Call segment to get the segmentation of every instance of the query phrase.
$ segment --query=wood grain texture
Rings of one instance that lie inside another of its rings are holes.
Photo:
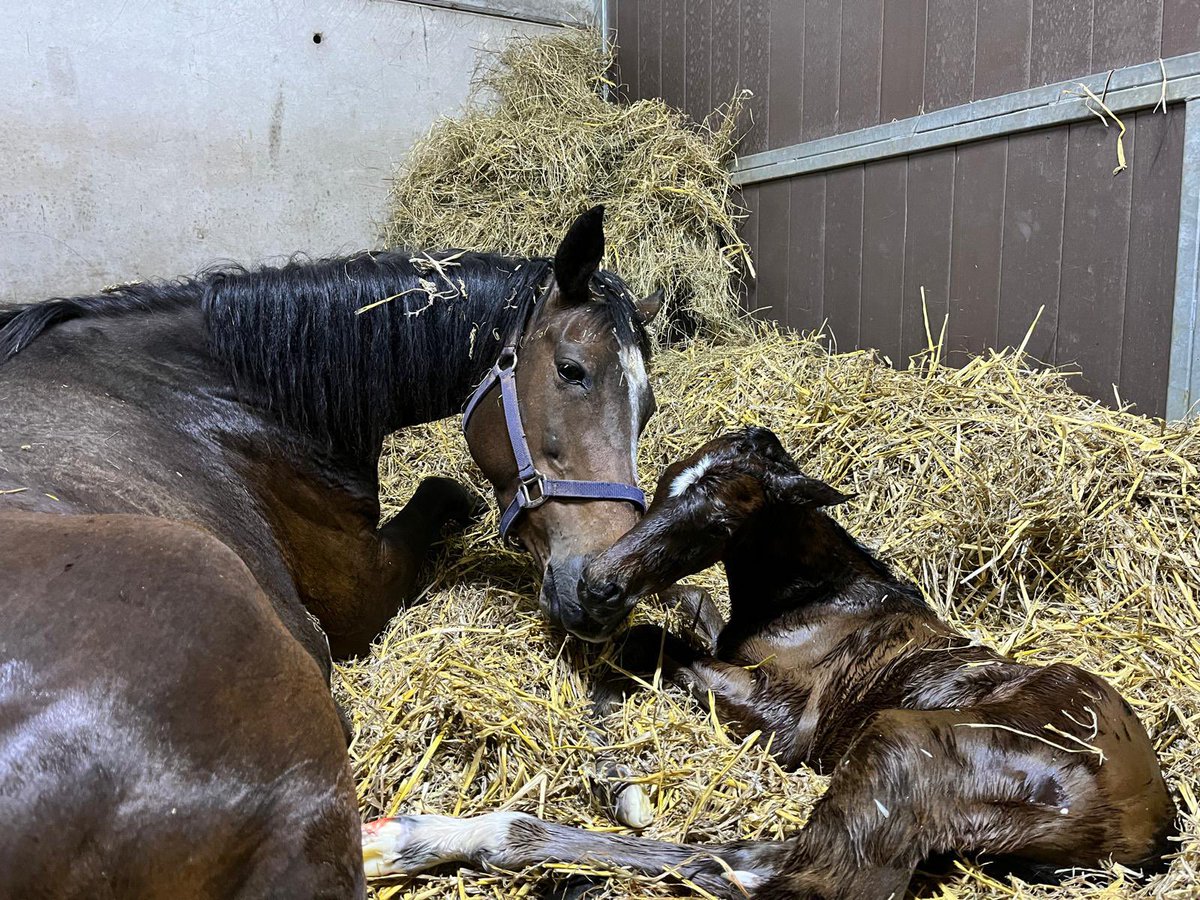
[[[996,343],[998,347],[1018,347],[1043,306],[1039,322],[1027,346],[1027,352],[1036,360],[1048,363],[1052,358],[1058,308],[1063,239],[1063,214],[1065,197],[1068,132],[1067,128],[1053,128],[1009,137],[1008,165],[1005,207],[1000,299]]]
[[[1163,24],[1161,42],[1161,56],[1167,57],[1200,51],[1200,0],[1165,0],[1163,11]]]
[[[769,89],[769,65],[770,25],[768,0],[740,0],[740,21],[739,86],[750,91],[752,95],[747,101],[747,128],[743,138],[742,153],[753,153],[766,149],[769,124],[770,108],[768,103]]]
[[[770,0],[769,104],[770,110],[767,145],[772,149],[798,143],[801,138],[801,109],[803,97],[804,51],[804,33],[805,11],[803,0]]]
[[[849,350],[858,346],[860,326],[864,172],[860,164],[828,173],[826,185],[825,236],[825,314],[831,334],[839,348]]]
[[[881,90],[880,101],[880,121],[885,122],[917,115],[923,104],[926,46],[926,0],[884,0],[883,19]]]
[[[1136,115],[1137,151],[1131,160],[1133,180],[1127,275],[1122,336],[1120,383],[1122,399],[1134,402],[1139,413],[1164,416],[1170,351],[1177,243],[1163,237],[1163,223],[1178,222],[1182,168],[1184,107],[1171,106],[1167,115],[1144,110]]]
[[[1033,0],[978,0],[977,25],[977,40],[973,99],[984,99],[1029,88],[1031,43],[1032,10]]]
[[[714,108],[711,95],[711,0],[685,0],[685,33],[687,44],[685,51],[685,109],[692,119],[698,122],[702,122]]]
[[[1064,240],[1055,363],[1082,368],[1081,384],[1089,393],[1112,401],[1112,385],[1118,381],[1120,373],[1130,215],[1131,174],[1111,175],[1115,159],[1113,130],[1096,121],[1069,125],[1067,185],[1064,219]],[[1131,118],[1125,144],[1129,154],[1137,153],[1135,123]]]
[[[924,111],[931,111],[961,104],[970,100],[973,95],[976,25],[976,4],[967,0],[929,0],[926,33],[925,75],[924,84]]]
[[[804,69],[802,116],[802,140],[808,141],[836,133],[838,129],[838,105],[840,74],[840,53],[842,0],[808,0],[805,9]]]
[[[862,262],[861,313],[859,343],[861,347],[878,349],[896,364],[901,362],[901,332],[903,297],[905,242],[907,219],[907,189],[908,159],[895,158],[865,167]]]
[[[1145,62],[1156,58],[1160,55],[1163,17],[1163,0],[1095,0],[1092,55],[1092,66],[1099,71]]]
[[[960,146],[955,171],[954,211],[951,238],[951,266],[946,350],[952,354],[968,353],[977,355],[996,345],[996,321],[1000,290],[1000,278],[1007,164],[1007,137]]]
[[[639,97],[658,97],[661,92],[661,4],[664,0],[638,0],[638,81]]]
[[[1093,9],[1091,0],[1034,0],[1032,14],[1031,60],[1030,86],[1038,86],[1080,77],[1094,72],[1091,60]]]

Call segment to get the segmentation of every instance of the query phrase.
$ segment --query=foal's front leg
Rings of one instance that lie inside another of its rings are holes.
[[[364,862],[368,876],[409,875],[447,863],[463,863],[487,870],[516,871],[540,864],[557,863],[628,869],[649,876],[671,874],[720,898],[742,898],[774,874],[777,864],[787,852],[787,845],[774,841],[740,842],[704,847],[592,832],[582,829],[550,823],[523,813],[499,812],[468,818],[421,815],[376,820],[363,825]]]

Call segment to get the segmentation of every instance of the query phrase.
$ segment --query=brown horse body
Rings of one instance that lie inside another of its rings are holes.
[[[449,478],[424,480],[402,512],[380,528],[377,465],[382,437],[397,428],[454,414],[498,352],[502,334],[554,332],[569,336],[598,379],[585,409],[573,394],[547,394],[537,386],[543,370],[555,371],[554,345],[525,343],[522,403],[540,405],[539,427],[571,432],[557,456],[568,477],[629,478],[628,447],[603,468],[611,438],[591,423],[599,412],[635,445],[645,396],[611,388],[631,353],[640,359],[645,336],[633,298],[610,275],[595,297],[587,291],[604,245],[598,213],[573,227],[554,263],[472,254],[371,254],[252,272],[223,272],[180,283],[128,286],[113,294],[0,310],[0,668],[0,897],[354,897],[364,893],[359,821],[343,723],[328,690],[331,656],[359,653],[415,590],[422,561],[449,523],[466,522],[480,500]],[[580,509],[544,541],[545,557],[597,553],[636,518],[596,502],[597,522]],[[499,492],[513,476],[503,458],[503,416],[473,437]],[[525,514],[520,531],[538,530],[549,506]],[[354,310],[387,296],[395,301],[357,317]],[[433,278],[437,298],[411,290]],[[558,287],[559,279],[583,284],[583,293]],[[540,462],[543,434],[529,429]]]
[[[918,595],[820,510],[845,498],[828,486],[803,476],[770,432],[759,429],[718,439],[663,474],[653,505],[642,523],[585,569],[584,601],[618,621],[634,599],[721,560],[729,578],[731,618],[709,649],[699,650],[674,637],[666,639],[665,674],[716,700],[718,711],[739,729],[773,735],[772,751],[789,767],[807,763],[833,776],[807,825],[789,840],[702,847],[598,836],[528,819],[492,820],[503,840],[476,824],[487,846],[454,844],[451,823],[433,820],[428,828],[465,859],[507,867],[549,860],[615,863],[654,873],[674,868],[721,896],[741,896],[742,886],[757,898],[863,898],[879,900],[902,896],[918,863],[931,855],[952,852],[984,855],[1030,873],[1097,865],[1110,858],[1134,868],[1152,865],[1166,853],[1175,811],[1147,734],[1128,705],[1104,680],[1070,665],[1026,667],[972,642],[939,620]],[[628,666],[655,662],[663,635],[634,629],[623,656]],[[424,828],[418,816],[394,828],[399,868],[410,868]]]

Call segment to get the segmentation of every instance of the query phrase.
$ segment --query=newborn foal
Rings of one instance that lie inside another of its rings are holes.
[[[1147,734],[1126,702],[1105,681],[1070,665],[1022,666],[956,633],[928,608],[913,585],[903,582],[820,509],[848,498],[801,473],[770,431],[753,429],[716,439],[663,475],[653,505],[640,524],[585,570],[585,590],[615,610],[721,560],[729,578],[731,617],[710,656],[668,639],[666,673],[704,695],[711,691],[721,714],[739,729],[774,733],[773,749],[786,767],[807,763],[833,776],[805,827],[788,840],[697,847],[590,833],[507,812],[463,820],[416,816],[367,825],[367,841],[385,870],[409,872],[451,859],[509,869],[547,861],[608,863],[656,874],[669,869],[718,895],[764,898],[900,898],[921,859],[942,852],[984,853],[1033,870],[1095,866],[1110,857],[1130,867],[1154,863],[1166,852],[1175,812]]]

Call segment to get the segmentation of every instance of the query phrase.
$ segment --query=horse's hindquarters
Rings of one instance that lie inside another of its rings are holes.
[[[363,893],[358,818],[340,721],[318,666],[284,629],[241,560],[215,538],[189,525],[133,516],[82,517],[0,513],[0,736],[0,897],[353,897]]]

